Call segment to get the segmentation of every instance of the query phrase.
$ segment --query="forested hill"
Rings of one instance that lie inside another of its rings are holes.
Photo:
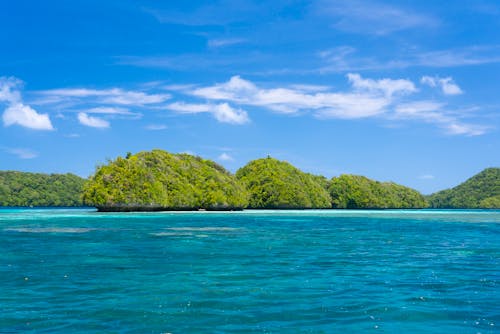
[[[363,176],[344,174],[338,177],[334,177],[330,182],[328,189],[332,200],[332,207],[340,209],[397,209],[426,208],[428,204],[425,199],[418,191],[392,182],[381,182],[370,179]]]
[[[239,169],[236,174],[236,178],[243,184],[249,193],[250,197],[249,202],[249,208],[256,209],[300,209],[323,208],[331,208],[331,204],[329,195],[325,188],[326,184],[326,180],[303,172],[289,163],[284,161],[280,161],[270,157],[259,159],[250,162],[245,166]]]
[[[429,196],[428,200],[432,208],[500,208],[500,168],[487,168],[456,187],[438,192]]]
[[[144,211],[167,210],[193,210],[197,209],[218,210],[243,209],[247,204],[247,193],[231,174],[221,166],[210,160],[186,154],[174,154],[161,150],[154,150],[149,152],[145,151],[133,155],[129,153],[125,158],[119,157],[105,165],[98,167],[95,173],[85,185],[83,196],[85,203],[96,206],[100,211]]]
[[[85,179],[73,174],[50,174],[34,173],[14,171],[0,171],[0,206],[81,206],[82,202],[81,195]]]

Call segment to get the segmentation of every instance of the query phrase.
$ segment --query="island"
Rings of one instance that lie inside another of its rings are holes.
[[[85,179],[73,174],[49,174],[14,171],[0,171],[0,206],[18,207],[46,207],[50,206],[65,207],[83,206],[82,195],[83,186],[86,181]]]
[[[453,188],[440,191],[429,196],[428,200],[431,207],[436,208],[469,209],[473,208],[494,209],[500,208],[500,168],[487,168],[464,182]]]
[[[500,209],[500,168],[487,168],[458,186],[426,196],[411,188],[392,182],[381,182],[359,175],[344,174],[330,179],[302,171],[288,162],[269,157],[252,160],[233,174],[214,161],[184,153],[176,154],[156,149],[133,154],[129,153],[97,167],[94,174],[87,179],[71,174],[50,174],[7,171],[0,171],[0,206],[51,206],[55,207],[70,206],[92,206],[101,211],[157,211],[180,210],[232,210],[255,209],[418,209],[422,208],[455,209]]]
[[[174,154],[161,150],[155,150],[148,152],[140,152],[133,155],[128,153],[125,158],[119,157],[105,165],[99,166],[94,174],[84,186],[83,195],[83,203],[95,206],[100,211],[153,211],[176,210],[240,210],[246,207],[248,202],[248,195],[246,191],[227,170],[213,161],[186,154]]]

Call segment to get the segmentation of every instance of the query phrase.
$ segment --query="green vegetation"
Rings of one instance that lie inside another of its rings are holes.
[[[119,157],[105,165],[98,167],[95,174],[84,187],[83,198],[86,204],[91,204],[104,211],[155,210],[174,210],[207,209],[212,210],[241,209],[247,206],[247,194],[243,187],[238,184],[234,177],[221,166],[212,161],[185,154],[173,154],[160,150],[154,150],[150,152],[141,152],[135,155],[127,154],[126,158]]]
[[[423,208],[428,206],[424,197],[417,191],[407,187],[390,182],[378,182],[362,176],[344,174],[331,180],[328,188],[332,201],[332,208],[351,209],[383,209],[394,208],[398,209],[407,208]]]
[[[327,183],[325,178],[317,177],[303,172],[286,162],[277,160],[269,157],[252,161],[237,171],[236,176],[239,181],[246,187],[250,195],[249,204],[249,208],[262,209],[296,209],[319,208],[331,208],[330,199],[328,193],[322,185]]]
[[[461,184],[453,188],[438,192],[429,196],[429,200],[431,207],[436,208],[500,208],[500,168],[488,168],[477,174]]]
[[[82,206],[81,193],[85,180],[73,174],[49,174],[33,173],[13,171],[0,171],[0,206]]]
[[[192,210],[196,209],[219,210],[235,210],[247,208],[262,209],[306,209],[315,208],[370,209],[446,208],[500,208],[500,168],[488,168],[458,186],[424,197],[416,190],[390,182],[378,182],[362,176],[344,174],[329,180],[322,176],[305,173],[288,163],[269,157],[252,161],[238,170],[235,176],[213,161],[186,154],[173,154],[160,150],[154,150],[150,152],[129,153],[97,168],[95,174],[88,181],[72,174],[46,174],[11,171],[0,171],[0,206],[71,206],[92,205],[103,211]]]

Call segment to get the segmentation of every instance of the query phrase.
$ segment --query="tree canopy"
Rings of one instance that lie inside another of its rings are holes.
[[[79,206],[83,205],[81,197],[82,190],[85,180],[82,178],[73,174],[52,174],[34,173],[14,171],[0,171],[0,206]]]
[[[331,208],[329,195],[322,185],[323,178],[314,176],[301,171],[287,162],[268,157],[269,158],[258,159],[250,162],[236,172],[236,177],[245,186],[249,193],[249,208],[262,209],[296,209],[319,208]]]
[[[431,207],[436,208],[500,208],[500,168],[487,168],[459,185],[453,188],[440,191],[429,196],[429,200]]]
[[[201,209],[240,209],[247,206],[247,194],[245,190],[229,172],[215,162],[187,154],[172,154],[162,150],[154,150],[150,152],[140,152],[134,155],[128,153],[125,158],[119,157],[105,165],[98,167],[95,173],[85,185],[83,195],[85,203],[92,204],[101,210],[118,211],[138,210]]]
[[[424,208],[428,205],[424,197],[418,191],[392,182],[379,182],[363,176],[344,174],[340,176],[332,178],[328,188],[332,201],[332,208],[351,209],[385,209],[394,208],[398,209],[407,208]]]

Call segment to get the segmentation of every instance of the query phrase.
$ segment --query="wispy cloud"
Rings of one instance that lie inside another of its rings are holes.
[[[422,180],[431,180],[435,178],[434,175],[428,174],[423,174],[418,177],[418,178]]]
[[[207,46],[210,48],[217,48],[229,46],[244,43],[246,40],[242,38],[222,38],[218,39],[209,39],[207,42]]]
[[[500,46],[496,45],[486,46],[479,46],[456,49],[426,51],[412,50],[405,52],[405,56],[399,56],[396,58],[389,56],[382,57],[362,56],[360,50],[349,46],[344,46],[320,51],[317,55],[324,63],[316,69],[316,72],[323,73],[329,73],[353,71],[374,70],[383,70],[402,69],[414,67],[444,68],[470,66],[477,66],[494,63],[500,63]]]
[[[234,161],[234,158],[232,156],[225,152],[224,152],[218,156],[217,160],[226,162],[233,161]]]
[[[463,93],[462,89],[455,83],[451,77],[442,78],[435,76],[436,77],[426,76],[421,77],[421,83],[427,85],[431,87],[440,87],[442,91],[445,95],[459,95]]]
[[[3,113],[2,118],[4,126],[18,125],[35,130],[54,130],[48,114],[42,114],[23,102],[20,90],[22,85],[22,81],[16,78],[12,78],[0,77],[0,103],[6,103],[7,107]]]
[[[117,115],[133,115],[133,113],[128,110],[128,109],[120,107],[97,107],[93,108],[86,109],[86,113],[93,114],[98,114]]]
[[[157,131],[164,130],[168,128],[168,126],[163,124],[151,124],[144,127],[146,130],[153,131]]]
[[[79,122],[83,125],[90,127],[99,128],[109,128],[110,125],[109,122],[103,119],[96,117],[90,116],[86,113],[80,112],[77,117]]]
[[[268,54],[264,54],[259,51],[252,51],[243,56],[236,56],[230,53],[209,52],[204,54],[198,53],[188,53],[177,55],[141,56],[128,55],[116,57],[116,65],[150,68],[172,69],[179,71],[192,71],[202,69],[206,71],[210,70],[216,72],[226,71],[236,67],[244,68],[254,66],[256,63],[264,65],[275,56]]]
[[[10,154],[14,155],[21,159],[32,159],[38,157],[39,155],[38,153],[32,150],[23,148],[4,148],[4,152],[5,151]]]
[[[446,104],[433,101],[424,100],[422,101],[415,101],[401,104],[396,107],[394,117],[397,118],[406,120],[411,119],[421,120],[425,122],[436,124],[445,130],[448,134],[455,135],[477,136],[486,133],[489,127],[487,126],[466,123],[460,120],[454,113],[447,110]]]
[[[96,103],[119,105],[132,105],[139,106],[162,103],[172,97],[168,94],[151,94],[140,91],[136,91],[124,90],[120,88],[102,89],[74,88],[64,88],[41,91],[37,93],[46,98],[52,98],[57,104],[65,100],[77,100],[86,102],[90,99]]]
[[[275,7],[271,3],[259,4],[253,1],[243,0],[216,0],[200,6],[196,6],[194,2],[191,4],[193,8],[188,11],[171,10],[173,9],[166,10],[155,8],[143,8],[143,11],[155,17],[159,22],[167,24],[175,24],[189,26],[223,26],[240,22],[245,22],[259,14],[263,16],[270,6]]]
[[[166,106],[167,109],[175,111],[179,113],[190,114],[207,113],[211,113],[215,119],[222,123],[237,124],[244,124],[249,122],[250,120],[246,111],[239,109],[232,108],[228,103],[212,104],[197,104],[180,102],[176,102]]]
[[[443,129],[449,134],[474,136],[483,134],[487,131],[488,127],[472,124],[461,119],[468,116],[458,110],[452,110],[443,102],[421,100],[413,96],[420,92],[411,80],[386,78],[378,79],[364,78],[356,73],[348,73],[347,78],[351,88],[346,91],[326,91],[320,86],[318,91],[310,90],[300,90],[289,87],[283,87],[263,88],[250,81],[244,79],[239,76],[233,76],[229,81],[213,85],[186,90],[185,93],[204,99],[219,101],[226,104],[230,102],[239,105],[246,105],[264,108],[279,113],[288,114],[309,113],[320,119],[354,119],[379,117],[396,122],[407,121],[420,121],[434,124]],[[169,105],[169,109],[185,113],[211,112],[212,104],[202,104],[177,102]],[[447,84],[452,83],[445,80]]]
[[[368,34],[385,35],[396,31],[420,28],[434,28],[440,25],[440,20],[430,14],[419,13],[414,10],[407,10],[401,7],[375,1],[342,0],[338,1],[320,1],[316,3],[316,15],[332,17],[332,26],[337,29],[350,32]]]
[[[242,104],[265,107],[279,113],[294,113],[305,111],[315,110],[317,115],[323,118],[333,117],[340,118],[359,118],[373,116],[385,112],[385,108],[391,103],[391,99],[394,94],[402,94],[414,91],[415,87],[410,81],[385,79],[376,81],[363,79],[357,74],[349,74],[348,77],[354,88],[351,92],[344,93],[320,92],[304,92],[289,88],[260,88],[253,83],[238,76],[232,77],[228,82],[195,89],[189,92],[196,96],[214,100],[227,100]]]

